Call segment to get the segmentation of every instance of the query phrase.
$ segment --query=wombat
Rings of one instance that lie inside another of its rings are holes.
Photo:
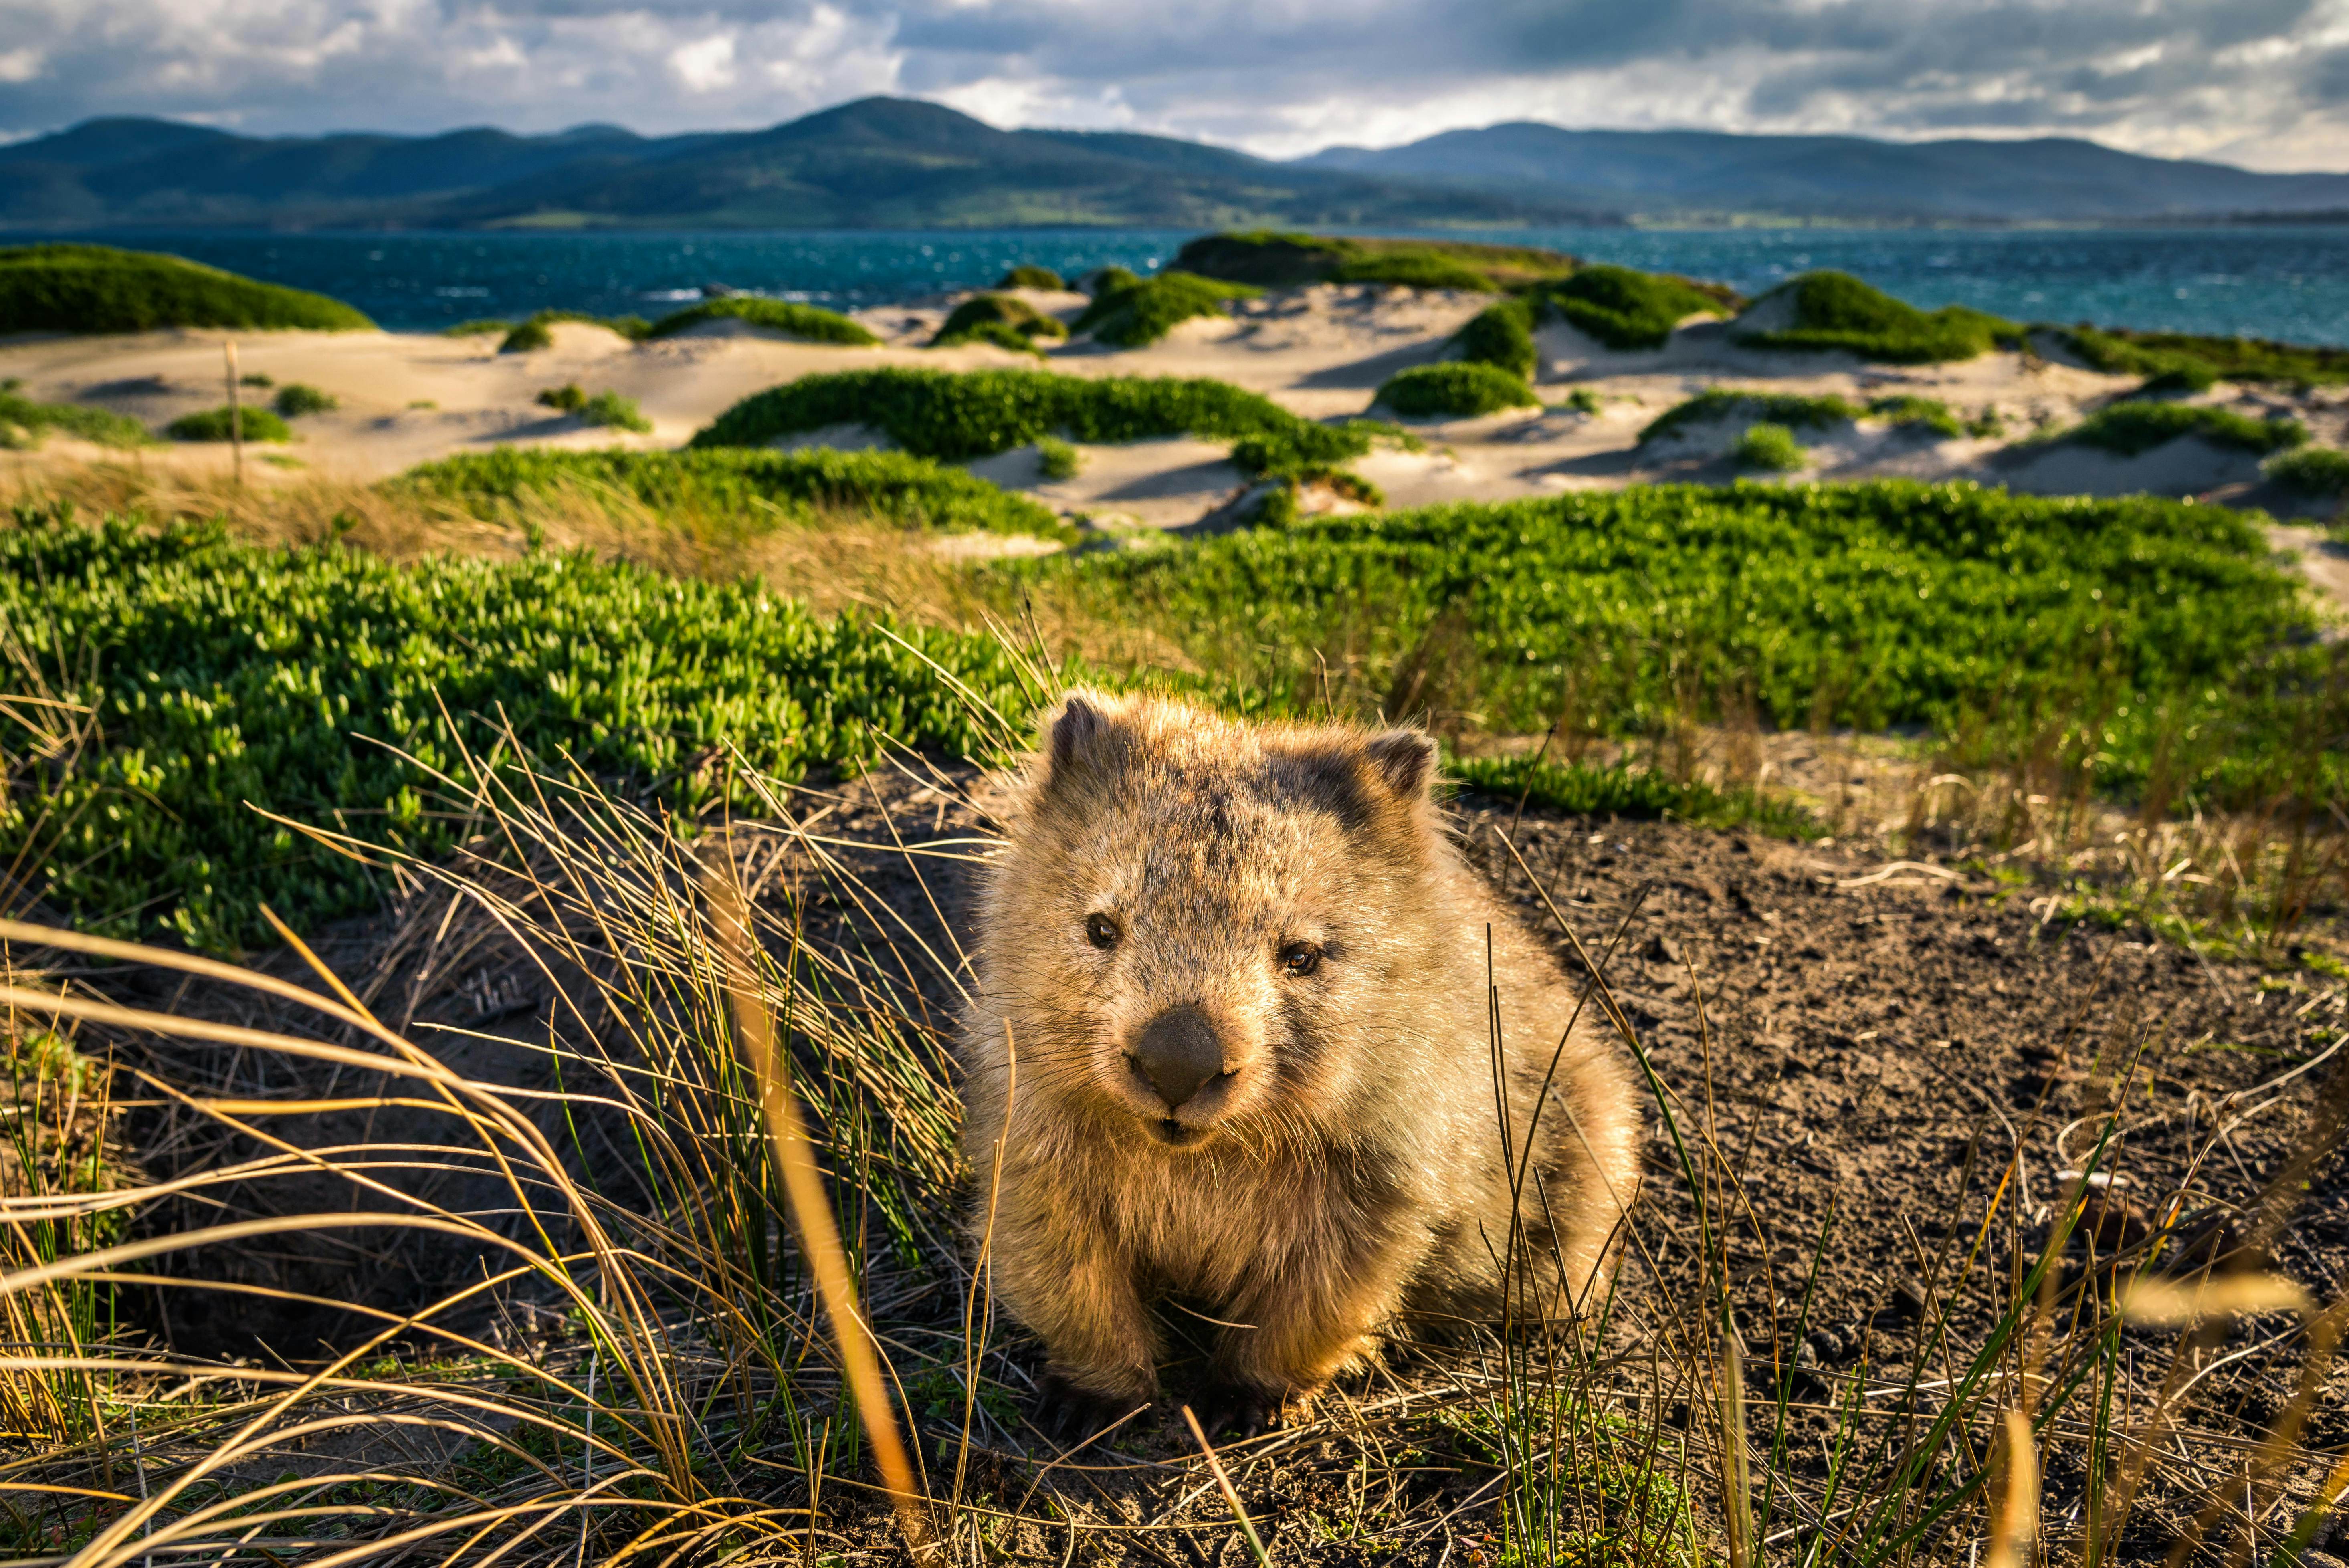
[[[1518,1264],[1507,1278],[1512,1316],[1566,1316],[1588,1301],[1637,1180],[1637,1119],[1627,1069],[1591,1021],[1569,1025],[1577,1002],[1561,972],[1462,861],[1432,797],[1435,743],[1417,730],[1234,722],[1188,702],[1075,690],[1050,716],[1003,812],[1009,841],[981,892],[975,954],[978,980],[962,1041],[968,1099],[965,1141],[998,1299],[1045,1342],[1045,1418],[1061,1433],[1085,1436],[1156,1397],[1160,1338],[1152,1304],[1171,1297],[1216,1326],[1209,1385],[1196,1403],[1217,1428],[1254,1430],[1375,1350],[1382,1327],[1402,1310],[1483,1320],[1501,1315],[1517,1160]],[[1505,1144],[1495,1088],[1506,1078],[1509,1133]]]

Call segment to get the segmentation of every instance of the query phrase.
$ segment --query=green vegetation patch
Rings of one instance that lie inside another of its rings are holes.
[[[1784,838],[1806,839],[1823,836],[1826,829],[1813,814],[1780,798],[1748,789],[1723,791],[1699,781],[1676,782],[1662,771],[1619,762],[1611,765],[1569,764],[1527,757],[1452,759],[1445,769],[1450,777],[1464,787],[1573,815],[1640,820],[1671,819],[1723,829],[1753,826]]]
[[[339,398],[307,384],[293,383],[277,389],[270,406],[281,418],[291,418],[336,410],[340,407]]]
[[[2095,448],[2127,457],[2140,455],[2180,438],[2194,436],[2219,446],[2264,455],[2304,444],[2309,433],[2299,421],[2288,419],[2256,420],[2229,410],[2199,405],[2129,400],[2111,404],[2056,437],[2056,440]]]
[[[1081,469],[1081,457],[1075,447],[1065,441],[1047,436],[1037,442],[1040,478],[1050,482],[1060,482],[1073,479]]]
[[[1580,734],[1656,737],[1679,721],[1751,712],[1771,726],[1925,727],[1991,756],[2042,748],[2119,789],[2145,779],[2158,751],[2179,786],[2240,799],[2284,784],[2339,798],[2349,785],[2349,749],[2319,740],[2349,731],[2349,705],[2297,579],[2272,562],[2255,519],[2220,508],[2150,499],[2033,498],[1968,484],[1635,487],[1498,505],[1469,503],[1319,519],[1199,541],[1180,551],[1089,554],[988,569],[1069,591],[1076,605],[1163,635],[1206,678],[1305,707],[1318,701],[1329,651],[1341,649],[1371,707],[1471,714],[1485,731],[1537,733],[1561,719]]]
[[[730,449],[684,451],[576,451],[503,447],[422,465],[386,483],[388,488],[457,505],[491,521],[527,500],[576,494],[746,532],[763,532],[780,524],[809,525],[843,513],[871,516],[907,528],[1030,535],[1066,542],[1080,535],[1044,507],[953,467],[904,453],[818,449],[795,452]]]
[[[2337,384],[2349,381],[2349,349],[2287,344],[2262,339],[2094,327],[2084,322],[2075,327],[2045,329],[2093,367],[2112,374],[2157,377],[2175,372],[2200,379],[2203,387],[2220,378],[2240,383]]]
[[[1757,306],[1785,295],[1792,301],[1792,324],[1778,330],[1740,332],[1738,341],[1749,347],[1819,351],[1842,350],[1872,362],[1908,364],[1970,359],[2001,346],[2021,346],[2026,330],[2016,324],[1956,304],[1927,314],[1844,273],[1825,270],[1806,274],[1763,296]]]
[[[1568,322],[1610,348],[1622,351],[1662,348],[1679,322],[1694,314],[1728,315],[1744,302],[1734,292],[1718,285],[1708,287],[1672,274],[1652,273],[1615,266],[1591,266],[1540,290],[1542,301]]]
[[[169,423],[164,433],[174,440],[197,442],[229,441],[236,434],[248,442],[287,442],[294,438],[292,430],[283,418],[266,407],[248,407],[236,411],[225,407],[189,414]]]
[[[1949,407],[1940,400],[1910,394],[1876,397],[1867,405],[1867,416],[1888,423],[1898,428],[1923,428],[1951,438],[1965,435],[1967,427]]]
[[[509,562],[447,557],[402,567],[341,547],[290,552],[233,544],[218,525],[91,528],[22,511],[0,536],[0,608],[53,691],[92,708],[95,738],[71,769],[33,771],[0,813],[0,851],[36,872],[38,894],[88,928],[125,935],[166,934],[214,952],[273,940],[256,908],[264,902],[298,929],[378,907],[390,885],[378,874],[267,820],[245,801],[373,843],[439,854],[464,830],[463,801],[442,807],[429,769],[464,767],[440,717],[444,704],[474,757],[496,755],[500,712],[537,756],[563,756],[689,813],[716,804],[730,775],[700,764],[714,747],[735,746],[752,766],[785,779],[872,761],[885,738],[967,755],[987,745],[954,680],[1008,714],[1027,709],[1009,659],[991,643],[909,626],[895,630],[920,655],[868,623],[821,620],[751,582],[720,586],[545,552]]]
[[[1538,355],[1533,335],[1537,313],[1535,305],[1519,298],[1499,302],[1483,310],[1462,328],[1454,338],[1464,360],[1495,366],[1522,381],[1530,382],[1538,367]]]
[[[1805,468],[1810,456],[1787,426],[1763,421],[1749,427],[1733,446],[1730,456],[1742,467],[1760,471],[1794,472]]]
[[[652,332],[651,325],[639,315],[605,316],[566,310],[542,310],[510,328],[499,347],[500,354],[543,351],[553,346],[552,326],[565,324],[578,324],[602,327],[633,342],[644,340]]]
[[[2349,493],[2349,451],[2309,446],[2292,450],[2271,459],[2265,466],[2266,476],[2287,489],[2307,496],[2335,497]]]
[[[665,316],[647,329],[644,335],[655,339],[669,336],[702,323],[724,319],[740,320],[751,325],[810,342],[855,346],[875,346],[881,340],[860,324],[843,314],[804,304],[745,296],[730,296],[704,302]]]
[[[1117,288],[1103,287],[1072,325],[1077,334],[1090,333],[1096,342],[1126,348],[1143,347],[1164,337],[1174,325],[1191,318],[1225,315],[1228,300],[1258,297],[1262,290],[1242,284],[1219,281],[1180,271],[1171,271]]]
[[[341,331],[370,329],[375,324],[352,307],[323,295],[260,282],[168,255],[81,244],[43,244],[0,248],[0,335],[32,332],[89,334],[144,332],[176,326]]]
[[[1513,407],[1539,406],[1539,399],[1523,378],[1494,365],[1472,362],[1455,362],[1408,368],[1389,378],[1380,388],[1375,401],[1406,418],[1472,417],[1495,413]]]
[[[1018,351],[1036,352],[1036,339],[1063,340],[1070,331],[1063,323],[1013,296],[989,293],[965,301],[949,315],[932,339],[929,346],[946,346],[975,341],[984,341]]]
[[[1173,262],[1174,269],[1266,288],[1332,282],[1402,283],[1422,287],[1513,289],[1572,274],[1578,264],[1575,257],[1546,249],[1426,239],[1385,239],[1263,231],[1221,232],[1188,242]]]
[[[1058,292],[1066,290],[1070,285],[1055,270],[1037,264],[1029,263],[1012,267],[995,286],[999,289],[1023,289]]]
[[[878,429],[908,452],[946,461],[965,461],[1057,436],[1099,446],[1182,436],[1256,443],[1247,449],[1270,462],[1340,464],[1370,450],[1371,432],[1305,420],[1262,396],[1209,378],[1083,377],[1020,370],[951,371],[888,367],[808,376],[743,399],[691,438],[690,448],[766,447],[780,438],[841,424],[860,423]]]
[[[0,384],[0,447],[22,449],[36,445],[45,434],[52,431],[103,445],[127,449],[149,444],[154,439],[139,420],[111,411],[69,404],[40,403],[21,396],[16,382]]]
[[[1638,440],[1642,445],[1711,421],[1737,419],[1760,420],[1795,428],[1824,428],[1857,419],[1861,410],[1839,396],[1808,396],[1715,388],[1691,397],[1652,420],[1641,432]]]

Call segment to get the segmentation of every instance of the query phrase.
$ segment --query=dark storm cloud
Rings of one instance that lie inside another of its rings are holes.
[[[595,119],[655,130],[771,123],[846,98],[884,90],[941,97],[1002,122],[1125,126],[1239,141],[1282,153],[1333,139],[1395,140],[1458,124],[1530,117],[1583,124],[1688,124],[1889,134],[2067,130],[2161,152],[2269,149],[2270,160],[2325,162],[2340,129],[2327,116],[2349,101],[2349,0],[1205,0],[1183,5],[1073,0],[0,0],[0,131],[22,135],[99,113],[170,113],[274,132],[369,126],[407,130],[488,122],[539,130]]]

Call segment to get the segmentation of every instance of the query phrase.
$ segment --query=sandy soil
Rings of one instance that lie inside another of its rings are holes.
[[[1727,323],[1694,317],[1658,352],[1613,353],[1564,325],[1542,328],[1537,388],[1552,407],[1478,419],[1413,421],[1425,452],[1381,451],[1361,466],[1395,504],[1516,498],[1662,480],[1722,480],[1737,473],[1726,452],[1744,423],[1723,421],[1641,446],[1638,433],[1660,413],[1698,392],[1722,387],[1867,400],[1904,392],[1942,400],[1964,418],[1994,412],[2007,432],[1999,439],[1943,438],[1873,421],[1802,433],[1814,459],[1798,478],[1970,479],[2038,493],[2199,495],[2294,515],[2317,511],[2262,483],[2255,459],[2189,438],[2131,459],[2072,447],[2026,444],[2033,432],[2064,428],[2135,384],[2039,354],[1996,353],[1951,366],[1885,368],[1840,356],[1759,352],[1738,346]],[[642,346],[591,325],[560,325],[547,351],[500,356],[496,340],[386,334],[250,334],[238,339],[245,371],[321,387],[342,399],[340,410],[298,420],[298,441],[255,471],[367,480],[432,458],[502,444],[675,446],[740,397],[804,374],[858,366],[1034,366],[1036,359],[979,345],[936,351],[922,346],[947,313],[945,305],[868,311],[861,319],[885,341],[866,349],[800,344],[730,321]],[[1185,322],[1156,346],[1116,352],[1082,340],[1052,348],[1049,366],[1073,375],[1212,376],[1259,392],[1316,419],[1372,413],[1376,387],[1397,370],[1437,360],[1485,296],[1372,286],[1317,285],[1237,304],[1230,318]],[[19,338],[0,344],[0,377],[20,378],[28,397],[109,407],[155,425],[225,400],[219,334],[180,332],[107,338]],[[1161,528],[1196,523],[1230,500],[1239,482],[1218,449],[1188,440],[1085,451],[1078,479],[1044,483],[1029,451],[978,464],[979,471],[1067,512]],[[2199,399],[2256,416],[2289,411],[2328,443],[2349,438],[2349,394],[2334,388],[2300,397],[2222,384]],[[634,397],[656,427],[648,436],[616,436],[533,405],[538,390],[571,382]],[[225,467],[228,451],[210,445],[146,450],[131,461],[201,469]],[[40,452],[8,459],[32,465],[105,454],[55,438]],[[1072,320],[1085,302],[1078,294],[1030,293],[1036,306]],[[870,444],[871,435],[844,428],[814,437],[832,445]],[[1599,398],[1597,413],[1563,406],[1576,391]]]

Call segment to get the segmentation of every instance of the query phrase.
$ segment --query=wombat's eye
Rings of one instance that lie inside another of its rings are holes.
[[[1297,942],[1287,944],[1280,950],[1279,958],[1281,965],[1286,973],[1295,975],[1309,975],[1315,970],[1321,955],[1321,950],[1314,944],[1307,942]]]
[[[1106,951],[1115,946],[1120,937],[1120,932],[1114,921],[1105,914],[1096,913],[1088,917],[1085,923],[1086,934],[1092,945],[1100,950]]]

